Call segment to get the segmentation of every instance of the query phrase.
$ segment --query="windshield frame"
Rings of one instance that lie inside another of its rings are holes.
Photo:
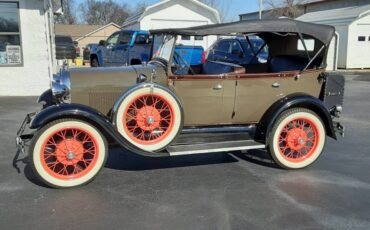
[[[152,49],[152,59],[154,59],[158,58],[164,60],[168,62],[167,71],[172,74],[171,68],[171,64],[173,60],[174,51],[176,46],[176,42],[178,37],[178,35],[170,34],[156,34],[153,36]],[[165,43],[167,43],[170,50],[168,60],[162,56],[157,54],[158,51],[162,50],[161,52],[163,52],[163,46],[164,48]],[[159,45],[157,49],[156,46],[155,48],[157,41]],[[157,40],[157,39],[162,39],[158,41]]]

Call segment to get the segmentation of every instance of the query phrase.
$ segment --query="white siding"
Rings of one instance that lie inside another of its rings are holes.
[[[213,13],[209,10],[199,6],[190,1],[177,0],[173,0],[166,3],[167,4],[160,5],[149,10],[140,21],[140,29],[145,30],[155,29],[170,28],[183,28],[187,27],[205,25],[218,23],[218,22]],[[214,36],[210,36],[202,41],[195,41],[193,36],[190,41],[186,41],[180,40],[179,42],[185,45],[202,45],[206,50],[217,38]],[[123,28],[126,29],[127,27]]]
[[[128,30],[140,30],[140,23],[135,23],[124,27],[123,29]]]
[[[38,95],[48,88],[50,83],[50,76],[52,69],[48,70],[51,66],[50,54],[50,50],[47,39],[47,31],[48,23],[45,14],[41,13],[44,11],[44,5],[43,1],[35,0],[22,0],[19,2],[20,12],[21,40],[23,59],[23,66],[19,67],[0,67],[0,96],[19,96]]]
[[[334,71],[337,69],[337,52],[338,38],[339,36],[336,32],[336,34],[333,38],[331,42],[328,50],[327,59],[327,70]]]
[[[348,42],[349,46],[347,60],[347,68],[370,68],[370,14],[356,21],[349,26],[349,33]],[[365,37],[365,41],[358,41],[359,36]]]
[[[335,26],[336,30],[336,31],[339,35],[339,39],[338,58],[338,68],[346,68],[347,64],[347,58],[348,40],[348,26],[346,25],[337,25],[339,26]]]

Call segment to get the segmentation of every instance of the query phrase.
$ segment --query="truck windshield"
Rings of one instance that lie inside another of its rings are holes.
[[[161,58],[167,60],[165,61],[169,61],[171,56],[172,51],[175,44],[175,37],[172,35],[155,35],[154,39],[153,50],[153,58]]]

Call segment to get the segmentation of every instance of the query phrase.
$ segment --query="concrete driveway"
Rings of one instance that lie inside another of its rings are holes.
[[[122,149],[112,149],[106,166],[93,182],[85,186],[74,189],[58,190],[45,187],[36,180],[27,163],[27,158],[18,162],[19,172],[11,165],[16,151],[14,140],[15,133],[25,113],[38,109],[34,98],[0,98],[0,229],[163,229],[341,229],[370,229],[370,74],[347,74],[347,81],[344,110],[342,120],[346,128],[346,136],[336,141],[328,140],[324,154],[314,165],[306,169],[297,171],[288,171],[276,168],[267,154],[262,151],[255,151],[244,154],[240,152],[153,159],[137,156]]]

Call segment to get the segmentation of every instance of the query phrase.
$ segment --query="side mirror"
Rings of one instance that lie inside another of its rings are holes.
[[[99,42],[99,46],[105,46],[105,40],[100,40]]]

